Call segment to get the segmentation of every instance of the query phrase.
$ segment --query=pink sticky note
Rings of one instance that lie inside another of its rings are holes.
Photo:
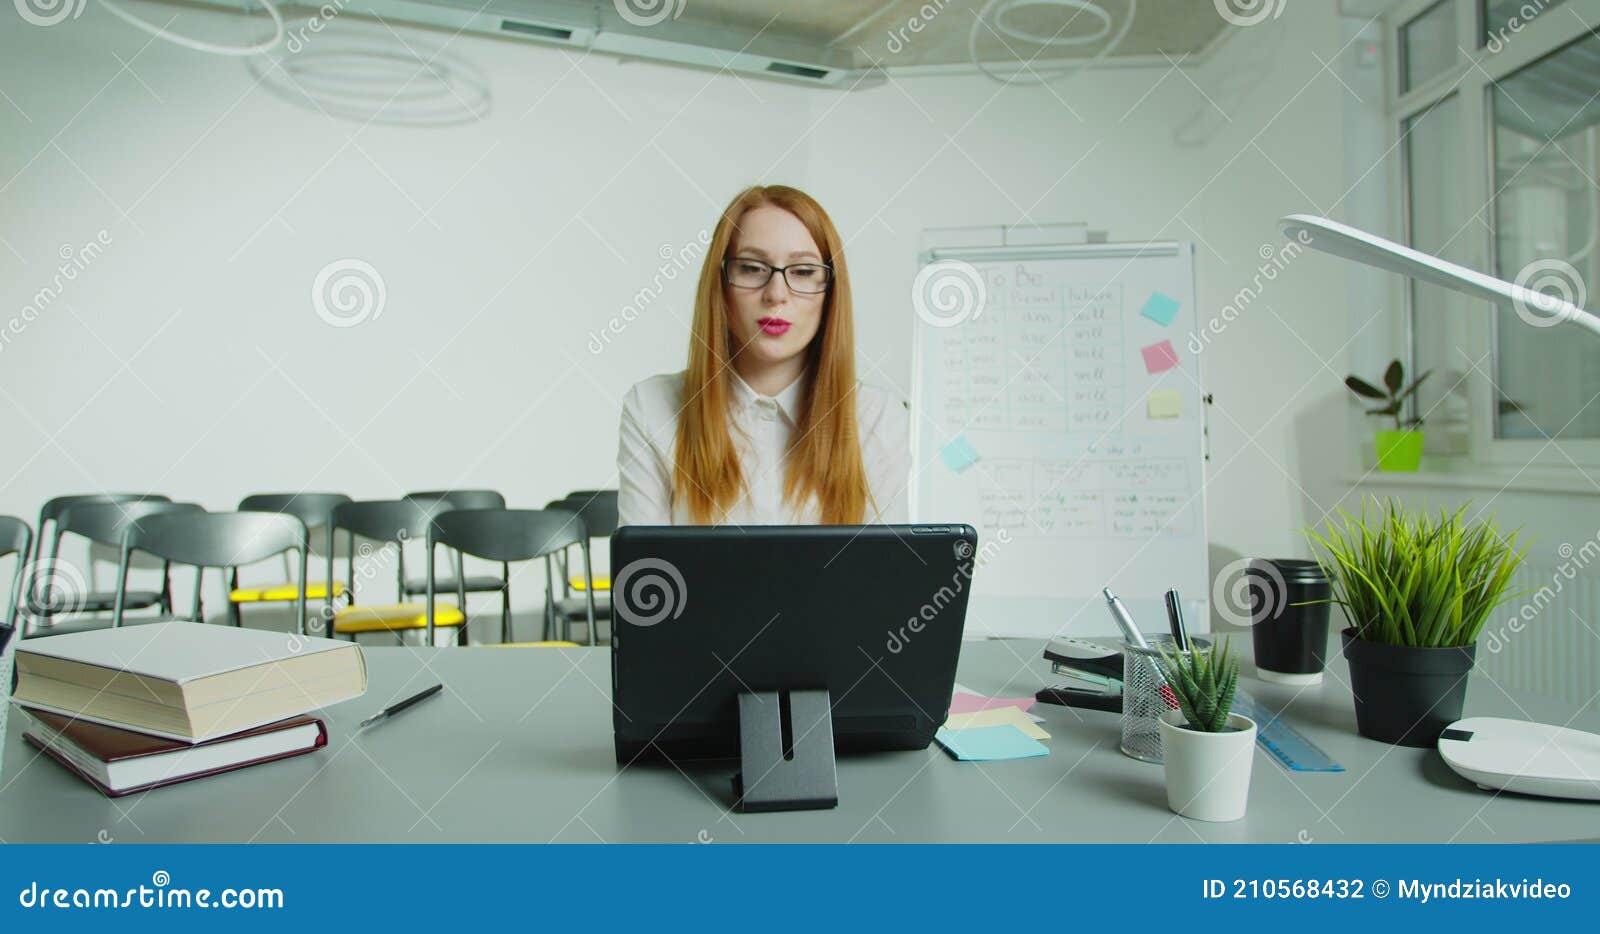
[[[1007,698],[990,698],[957,691],[953,696],[950,705],[949,714],[960,714],[1007,707],[1015,707],[1023,711],[1029,710],[1037,701],[1031,697]]]
[[[1179,362],[1176,350],[1169,340],[1163,340],[1142,348],[1141,352],[1148,373],[1153,374],[1163,372],[1177,366]]]

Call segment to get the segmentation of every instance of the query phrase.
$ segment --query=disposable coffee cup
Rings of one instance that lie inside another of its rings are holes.
[[[1261,680],[1291,685],[1309,685],[1321,683],[1323,677],[1330,611],[1330,582],[1318,563],[1310,560],[1253,558],[1245,572],[1251,600],[1251,622],[1257,672]]]

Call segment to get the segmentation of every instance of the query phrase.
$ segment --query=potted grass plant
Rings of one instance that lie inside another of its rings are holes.
[[[1404,365],[1396,358],[1386,367],[1381,388],[1353,375],[1345,377],[1345,385],[1356,395],[1382,404],[1367,410],[1367,415],[1394,418],[1394,430],[1379,430],[1374,437],[1377,468],[1382,471],[1413,472],[1419,468],[1424,448],[1423,421],[1421,417],[1405,418],[1402,413],[1406,402],[1417,390],[1432,371],[1426,371],[1407,386],[1405,380]]]
[[[1159,719],[1163,764],[1169,808],[1182,816],[1209,821],[1234,821],[1245,815],[1254,754],[1256,724],[1249,718],[1231,711],[1239,676],[1239,662],[1225,643],[1221,648],[1198,648],[1180,654],[1164,648],[1157,666],[1180,706],[1163,713]]]
[[[1331,601],[1342,607],[1350,625],[1342,632],[1344,657],[1348,660],[1358,729],[1363,736],[1395,744],[1424,747],[1435,745],[1442,730],[1461,717],[1477,639],[1491,611],[1514,595],[1508,587],[1527,550],[1518,546],[1516,533],[1504,535],[1492,520],[1468,521],[1465,506],[1453,513],[1411,512],[1390,499],[1371,513],[1365,501],[1359,518],[1341,510],[1322,532],[1308,531],[1308,537],[1324,554],[1323,564],[1332,584]]]

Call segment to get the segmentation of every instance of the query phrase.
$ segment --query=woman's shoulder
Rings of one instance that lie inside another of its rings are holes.
[[[624,402],[624,407],[646,417],[661,416],[675,417],[680,408],[684,378],[684,371],[654,375],[638,382],[630,389]]]
[[[907,416],[907,405],[898,393],[858,380],[856,390],[858,420],[861,425],[870,426],[886,419],[904,421]]]

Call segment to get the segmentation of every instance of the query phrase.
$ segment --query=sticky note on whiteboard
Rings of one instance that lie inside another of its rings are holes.
[[[940,448],[940,458],[946,466],[954,472],[961,473],[979,460],[980,456],[963,434],[957,437]]]
[[[1169,340],[1163,340],[1156,343],[1143,347],[1141,351],[1147,372],[1153,374],[1164,372],[1177,366],[1179,362],[1176,350]]]
[[[1175,319],[1180,309],[1180,302],[1158,291],[1153,293],[1144,305],[1141,311],[1142,316],[1163,326],[1170,326]]]
[[[1147,398],[1147,416],[1152,419],[1171,419],[1180,417],[1182,412],[1182,398],[1179,392],[1170,390],[1156,390],[1150,392]]]

